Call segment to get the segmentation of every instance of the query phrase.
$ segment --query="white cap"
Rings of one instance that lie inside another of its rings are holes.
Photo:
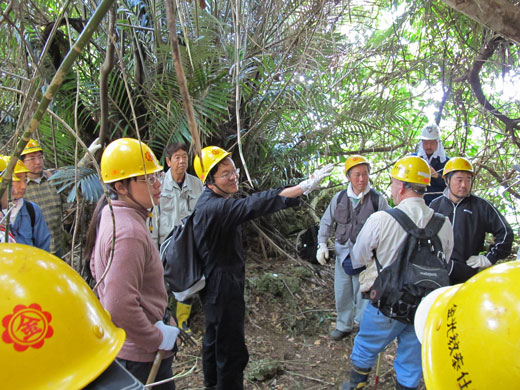
[[[434,123],[433,123],[426,125],[422,130],[420,137],[421,140],[440,140],[440,130],[438,126]]]

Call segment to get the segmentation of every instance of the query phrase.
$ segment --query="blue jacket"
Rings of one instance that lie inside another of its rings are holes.
[[[19,243],[34,246],[47,251],[50,251],[50,232],[45,221],[41,210],[39,206],[32,202],[35,216],[34,226],[32,226],[30,215],[26,205],[28,201],[24,199],[23,204],[16,217],[15,222],[10,224],[10,230],[15,238],[16,242]]]

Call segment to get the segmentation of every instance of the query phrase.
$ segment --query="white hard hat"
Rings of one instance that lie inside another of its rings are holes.
[[[422,130],[420,137],[421,140],[440,140],[440,130],[438,126],[434,123],[433,123],[426,125]]]

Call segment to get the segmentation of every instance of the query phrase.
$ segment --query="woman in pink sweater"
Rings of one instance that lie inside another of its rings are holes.
[[[179,332],[177,327],[165,324],[163,320],[167,307],[168,299],[164,281],[163,268],[156,245],[151,238],[146,222],[150,209],[159,202],[161,187],[160,175],[162,168],[150,148],[145,144],[134,139],[121,138],[108,145],[103,154],[101,161],[101,174],[110,191],[112,208],[107,207],[105,196],[99,201],[90,224],[87,238],[86,253],[90,261],[90,268],[92,275],[98,284],[97,293],[102,304],[109,312],[115,324],[126,331],[127,338],[118,356],[118,360],[139,380],[145,383],[157,352],[161,350],[166,351],[157,375],[156,380],[172,378],[173,347]],[[176,388],[172,381],[162,385],[154,386],[153,390],[172,390]],[[115,220],[115,228],[113,223],[112,212]]]

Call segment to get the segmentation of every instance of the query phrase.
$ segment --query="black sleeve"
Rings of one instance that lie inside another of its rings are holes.
[[[244,198],[230,198],[222,201],[221,217],[222,216],[224,225],[230,226],[243,223],[243,222],[267,215],[286,208],[297,206],[301,203],[299,198],[289,198],[278,195],[284,188],[279,188],[256,193]]]
[[[499,260],[507,257],[511,252],[512,245],[514,236],[511,227],[505,219],[494,206],[484,200],[486,209],[486,220],[488,221],[487,232],[491,232],[494,237],[494,244],[490,246],[490,250],[487,255],[488,259],[494,264]]]

